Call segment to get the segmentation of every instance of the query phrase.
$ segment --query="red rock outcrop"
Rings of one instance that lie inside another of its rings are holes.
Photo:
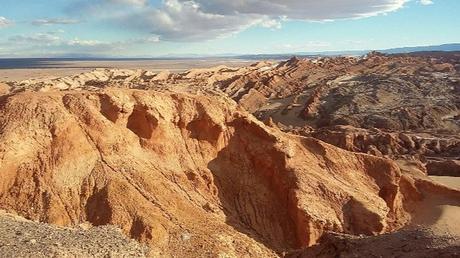
[[[394,132],[384,131],[377,129],[368,129],[358,128],[351,126],[335,126],[331,127],[326,127],[315,130],[312,132],[307,128],[306,132],[299,131],[298,133],[302,135],[311,136],[347,150],[351,151],[371,154],[376,156],[394,158],[392,159],[404,158],[421,159],[425,162],[427,158],[443,158],[448,157],[455,158],[460,152],[460,138],[457,136],[438,136],[425,133],[425,134],[406,132]]]
[[[460,177],[460,160],[446,160],[442,161],[429,161],[426,166],[427,170],[428,175],[439,176],[445,176]]]
[[[372,235],[393,231],[408,223],[411,216],[406,204],[417,201],[419,197],[414,197],[399,169],[392,161],[368,155],[348,152],[315,139],[283,133],[276,128],[267,127],[226,97],[189,95],[185,93],[162,93],[154,91],[115,89],[110,88],[102,91],[26,92],[3,96],[0,105],[0,161],[1,167],[0,208],[36,220],[62,225],[73,225],[88,221],[94,225],[115,224],[132,237],[147,243],[152,247],[152,255],[203,256],[229,255],[274,256],[288,250],[313,245],[327,231]]]
[[[320,101],[322,89],[319,86],[310,96],[305,104],[304,111],[300,114],[303,118],[307,119],[311,119],[315,118],[318,114],[318,108],[320,105]]]

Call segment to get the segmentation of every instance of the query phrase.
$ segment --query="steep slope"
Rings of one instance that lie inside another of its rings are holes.
[[[0,160],[2,180],[0,186],[0,209],[15,212],[27,218],[60,225],[74,225],[87,221],[95,225],[115,224],[130,236],[150,245],[153,255],[200,256],[275,256],[285,251],[315,244],[325,231],[372,235],[395,230],[410,222],[412,210],[424,195],[418,189],[420,180],[402,175],[398,167],[391,161],[367,155],[348,152],[315,139],[283,133],[276,128],[267,127],[225,97],[191,95],[184,93],[163,93],[152,91],[109,88],[97,91],[24,92],[1,96],[0,106]],[[444,193],[458,199],[458,191]]]

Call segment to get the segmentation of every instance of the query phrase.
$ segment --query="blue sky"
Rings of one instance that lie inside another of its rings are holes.
[[[167,55],[184,55],[188,54],[209,55],[232,53],[237,54],[281,53],[345,50],[382,49],[406,46],[434,45],[460,42],[460,1],[455,0],[267,0],[55,0],[0,0],[0,57],[100,56],[123,57],[147,57]]]

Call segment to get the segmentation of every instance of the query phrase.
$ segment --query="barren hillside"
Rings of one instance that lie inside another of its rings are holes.
[[[386,56],[373,53],[363,58],[330,58],[311,60],[292,59],[278,64],[264,62],[241,68],[216,67],[179,73],[120,70],[99,70],[78,75],[43,81],[33,80],[10,82],[3,86],[0,98],[0,163],[3,179],[0,183],[0,209],[35,220],[65,226],[74,226],[87,222],[95,226],[116,225],[127,235],[148,245],[152,256],[210,257],[312,255],[316,249],[304,249],[319,243],[323,246],[327,232],[374,236],[421,224],[430,227],[441,215],[423,215],[423,210],[448,205],[455,213],[460,205],[460,191],[435,183],[428,178],[424,162],[430,159],[432,169],[446,160],[458,159],[458,63],[424,57]]]

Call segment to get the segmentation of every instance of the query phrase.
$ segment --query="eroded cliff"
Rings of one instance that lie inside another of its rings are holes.
[[[349,152],[312,138],[283,133],[275,127],[267,127],[226,97],[109,88],[98,91],[26,92],[2,96],[0,108],[0,159],[2,170],[2,179],[0,189],[0,208],[33,219],[60,225],[73,225],[88,221],[94,225],[114,224],[130,236],[149,244],[153,255],[197,255],[274,256],[286,251],[315,244],[325,231],[373,235],[398,229],[409,221],[411,208],[420,198],[416,184],[409,184],[393,161],[367,155]]]

